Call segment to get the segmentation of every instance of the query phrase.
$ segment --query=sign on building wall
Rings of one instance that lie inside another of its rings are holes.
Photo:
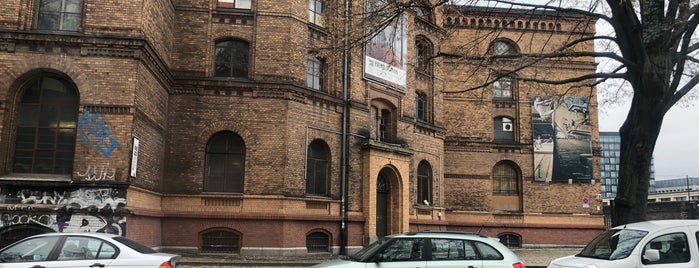
[[[531,100],[532,110],[532,126],[534,154],[534,176],[536,181],[579,181],[592,179],[592,157],[591,132],[593,128],[589,119],[589,99],[584,97],[564,96],[533,96]]]
[[[139,140],[136,138],[133,139],[132,152],[131,162],[130,173],[130,177],[136,177],[137,175],[138,154],[139,150]]]
[[[371,36],[365,47],[364,64],[364,77],[387,85],[400,90],[405,90],[407,78],[407,55],[406,18],[402,15],[392,19],[388,20],[382,14],[386,12],[386,3],[381,0],[368,0],[364,2],[367,16],[365,22],[368,24],[366,28],[367,34]]]

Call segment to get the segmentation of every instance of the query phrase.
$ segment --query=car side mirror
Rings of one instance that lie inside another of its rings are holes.
[[[647,262],[656,262],[660,260],[660,254],[659,250],[655,249],[648,249],[644,252],[643,256],[644,264],[647,260]]]

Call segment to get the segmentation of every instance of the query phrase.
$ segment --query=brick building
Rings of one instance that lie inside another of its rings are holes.
[[[604,227],[600,211],[598,174],[599,150],[595,93],[561,86],[549,86],[520,79],[529,72],[554,72],[553,76],[566,77],[595,70],[594,59],[537,62],[524,72],[511,67],[521,60],[506,55],[552,50],[573,35],[593,35],[595,22],[575,14],[456,7],[413,6],[393,20],[381,19],[394,10],[350,0],[350,12],[344,14],[344,1],[298,0],[279,1],[263,0],[148,0],[142,1],[6,0],[0,10],[0,155],[0,239],[3,244],[34,233],[80,231],[116,232],[148,245],[175,250],[253,254],[299,254],[320,251],[354,250],[386,234],[429,229],[476,231],[501,238],[511,244],[583,244]],[[572,49],[593,50],[592,44],[582,44]]]

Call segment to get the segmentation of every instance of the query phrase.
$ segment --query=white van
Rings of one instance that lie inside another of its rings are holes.
[[[579,254],[555,259],[549,264],[547,268],[616,268],[635,267],[662,268],[666,267],[679,268],[699,268],[699,247],[698,243],[699,229],[699,220],[659,220],[634,223],[615,227],[604,232],[591,241]]]

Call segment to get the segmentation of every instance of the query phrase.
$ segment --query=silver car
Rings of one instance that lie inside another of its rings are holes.
[[[328,267],[343,268],[353,268],[357,267],[368,268],[378,267],[385,268],[395,267],[428,268],[435,267],[448,268],[452,267],[467,268],[525,268],[523,261],[497,239],[478,234],[455,232],[447,232],[429,231],[427,232],[416,232],[387,236],[364,248],[356,254],[341,260],[337,260],[312,266],[318,268]]]
[[[0,250],[0,267],[4,268],[49,267],[98,267],[102,268],[117,267],[150,267],[171,268],[176,267],[179,256],[171,254],[159,253],[148,247],[118,235],[99,233],[49,233],[29,237],[12,244]]]

